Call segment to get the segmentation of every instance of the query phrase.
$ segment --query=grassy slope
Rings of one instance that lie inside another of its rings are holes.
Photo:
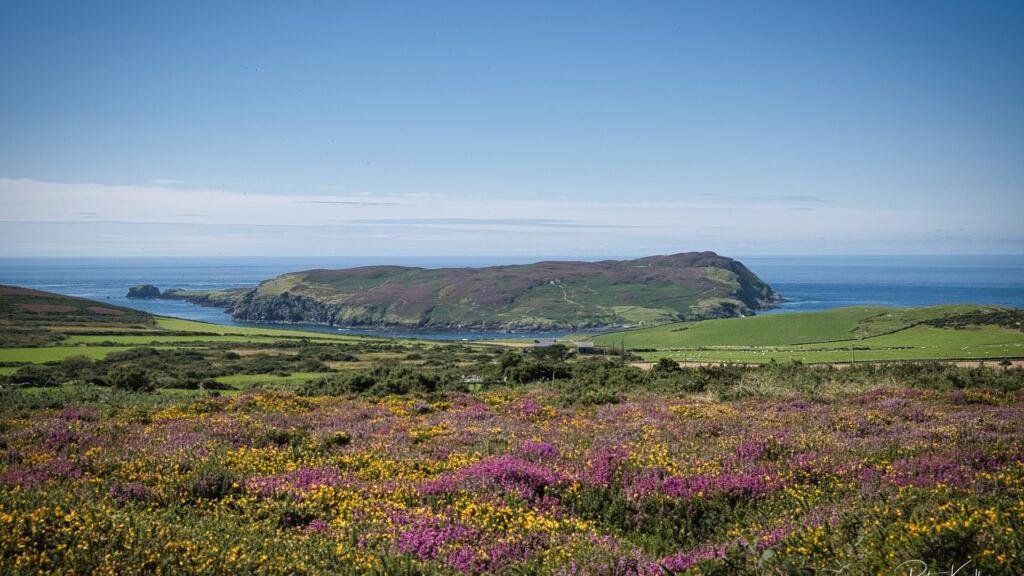
[[[275,342],[305,340],[320,344],[369,342],[382,340],[377,338],[299,330],[220,325],[173,318],[158,317],[139,311],[111,306],[99,302],[14,287],[0,286],[0,363],[42,363],[60,361],[68,357],[83,356],[93,359],[101,359],[112,353],[127,350],[137,346],[150,346],[156,348],[192,348],[215,344],[249,344],[258,348],[272,348]],[[387,341],[402,344],[415,343],[429,347],[434,343],[405,339]],[[0,369],[0,376],[15,371],[17,367],[7,366]]]
[[[312,296],[327,302],[336,303],[358,301],[358,305],[386,307],[385,319],[390,322],[416,324],[426,312],[435,323],[455,325],[467,323],[524,321],[609,324],[646,322],[671,320],[688,311],[697,301],[698,291],[689,287],[666,283],[615,282],[599,277],[582,279],[570,278],[554,281],[538,281],[514,294],[510,291],[508,302],[503,299],[497,302],[480,302],[471,297],[448,298],[447,294],[455,289],[455,285],[436,277],[435,271],[388,270],[371,277],[346,276],[332,277],[330,281],[319,280],[314,274],[309,277],[294,275],[260,286],[261,295],[273,296],[285,291]],[[399,306],[387,303],[422,299],[422,294],[440,294],[438,300],[416,306]],[[378,301],[369,296],[374,292],[388,291],[386,300]],[[400,285],[409,293],[393,291],[394,285]],[[491,293],[495,288],[482,287],[481,293]]]
[[[117,326],[139,328],[153,326],[153,317],[146,313],[131,309],[90,300],[12,286],[0,285],[0,326],[9,326],[19,328],[51,324],[58,321],[64,325]]]
[[[301,331],[222,326],[169,318],[154,318],[155,326],[159,329],[147,331],[143,334],[75,334],[71,331],[64,332],[62,325],[55,326],[39,325],[37,329],[71,334],[57,345],[34,347],[0,347],[0,362],[16,362],[39,363],[55,361],[74,356],[84,356],[94,359],[102,358],[112,353],[144,345],[159,348],[199,346],[217,343],[228,343],[269,345],[276,341],[301,338],[328,343],[358,341],[359,337],[325,334]],[[160,329],[179,333],[177,334],[162,334]],[[188,335],[180,334],[182,332],[196,332]],[[56,319],[58,323],[66,319]],[[110,331],[115,329],[107,326]]]
[[[940,306],[928,308],[898,309],[878,307],[851,307],[819,312],[771,315],[706,321],[691,323],[675,323],[649,328],[612,333],[595,338],[597,343],[607,345],[624,342],[627,348],[678,348],[704,346],[772,346],[844,340],[874,336],[911,325],[920,321],[938,317],[965,308],[960,306]]]
[[[286,376],[271,374],[238,374],[220,377],[216,378],[217,381],[226,384],[239,388],[244,388],[258,384],[287,385],[296,385],[327,376],[331,375],[315,372],[296,372]]]
[[[360,342],[385,340],[389,342],[402,343],[424,343],[428,344],[432,342],[407,338],[387,338],[346,334],[336,334],[314,331],[241,326],[233,326],[221,325],[175,318],[156,317],[157,326],[165,330],[179,332],[193,332],[223,336],[242,336],[247,337],[248,341],[257,341],[261,338],[284,339],[300,339],[335,342]]]
[[[0,362],[42,363],[62,360],[69,357],[78,356],[83,356],[93,359],[105,358],[110,353],[131,349],[134,346],[47,346],[49,347],[0,348]]]
[[[180,344],[217,343],[254,343],[269,344],[289,339],[284,337],[270,336],[220,335],[198,334],[191,335],[177,334],[169,335],[153,334],[145,335],[74,335],[67,338],[64,342],[69,345],[96,345],[105,343],[131,345],[157,345]],[[338,341],[333,339],[306,338],[311,341],[330,343]],[[291,338],[299,338],[304,337],[300,334]]]
[[[156,317],[156,325],[163,330],[181,332],[196,332],[221,335],[231,335],[269,337],[292,338],[300,337],[315,339],[345,340],[352,341],[362,339],[355,336],[309,331],[240,326],[230,326],[166,317]]]
[[[683,361],[725,361],[748,362],[787,361],[819,362],[918,359],[1024,357],[1024,333],[995,326],[987,326],[956,330],[914,325],[923,321],[972,310],[979,307],[959,305],[908,309],[895,309],[872,307],[855,307],[819,312],[671,324],[657,327],[606,334],[595,338],[598,345],[617,346],[624,344],[627,348],[645,350],[640,355],[650,359],[668,357]]]

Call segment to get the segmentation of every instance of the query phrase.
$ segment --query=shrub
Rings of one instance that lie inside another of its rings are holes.
[[[233,492],[238,491],[238,484],[235,477],[225,471],[205,471],[196,475],[192,480],[189,486],[189,495],[195,498],[202,499],[219,499]]]
[[[523,384],[540,381],[567,378],[572,377],[572,370],[566,365],[561,363],[555,364],[542,363],[533,360],[524,362],[518,364],[505,370],[504,375],[507,380],[516,383]]]
[[[109,353],[105,360],[108,363],[115,363],[127,361],[138,360],[146,358],[159,357],[159,351],[150,347],[136,347],[126,350]]]
[[[651,369],[657,373],[674,373],[682,371],[677,361],[675,361],[668,357],[664,357],[659,359],[657,363]]]
[[[71,356],[64,359],[61,363],[61,370],[65,378],[72,379],[77,378],[86,372],[90,371],[95,363],[91,359],[85,356]]]
[[[134,365],[118,366],[109,371],[107,377],[110,383],[113,388],[132,392],[146,392],[154,390],[154,384],[152,376],[149,371]]]
[[[257,446],[287,446],[296,447],[301,445],[308,434],[306,430],[295,428],[270,428],[263,433],[262,438],[257,438],[254,444]]]
[[[56,386],[60,385],[60,373],[56,368],[49,366],[33,364],[24,366],[18,369],[15,373],[8,377],[8,380],[15,385],[27,386],[48,387]]]
[[[344,431],[337,431],[329,434],[322,440],[320,445],[322,450],[328,450],[334,447],[343,447],[348,446],[351,442],[351,437],[349,433]]]
[[[566,346],[561,344],[553,344],[555,345],[532,348],[528,348],[526,354],[540,362],[559,362],[567,359],[574,354],[573,350]]]

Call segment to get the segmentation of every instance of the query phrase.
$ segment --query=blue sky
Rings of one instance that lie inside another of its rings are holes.
[[[0,11],[0,256],[235,255],[534,255],[583,253],[616,256],[704,249],[737,254],[1024,253],[1024,4],[1019,2],[579,3],[162,3],[7,2]]]

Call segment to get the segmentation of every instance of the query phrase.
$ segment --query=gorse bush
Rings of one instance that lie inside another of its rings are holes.
[[[341,372],[306,384],[299,389],[300,394],[311,396],[323,395],[334,396],[353,394],[365,394],[375,396],[381,396],[391,394],[425,394],[434,392],[451,386],[454,382],[451,376],[441,372],[421,370],[401,365],[384,365],[367,370]]]
[[[78,379],[81,375],[92,373],[94,366],[94,362],[90,358],[83,356],[70,356],[61,361],[60,365],[60,369],[65,379],[72,380]]]
[[[7,381],[12,384],[22,386],[51,387],[60,385],[63,375],[61,371],[55,367],[51,366],[30,364],[18,368],[14,373],[7,377]]]
[[[154,379],[151,373],[143,367],[135,365],[121,365],[115,367],[108,373],[107,378],[111,386],[116,389],[132,392],[145,392],[152,391],[155,387]]]
[[[217,349],[156,349],[144,346],[125,351],[115,351],[99,361],[77,356],[47,365],[25,365],[2,379],[8,383],[50,387],[65,382],[86,382],[111,387],[111,376],[120,366],[134,366],[149,372],[154,387],[196,390],[230,390],[233,386],[217,383],[217,378],[239,374],[288,376],[298,372],[318,374],[301,392],[308,395],[345,395],[428,394],[475,391],[501,386],[547,385],[558,389],[573,388],[564,398],[565,403],[577,396],[587,403],[618,400],[647,393],[686,395],[704,394],[727,400],[752,397],[835,396],[880,386],[909,387],[947,391],[978,387],[1010,392],[1023,388],[1020,368],[996,369],[956,366],[935,362],[854,365],[850,367],[807,366],[796,363],[771,363],[755,367],[728,366],[680,367],[669,359],[661,359],[647,372],[626,364],[621,357],[610,359],[576,357],[559,347],[528,349],[524,352],[492,350],[467,354],[456,345],[425,349],[399,348],[404,352],[415,350],[417,366],[395,363],[370,369],[336,370],[323,362],[347,363],[352,351],[366,346],[348,346],[336,351],[326,346],[292,343],[295,354],[254,353],[242,355]],[[456,354],[466,354],[458,361],[454,360]]]

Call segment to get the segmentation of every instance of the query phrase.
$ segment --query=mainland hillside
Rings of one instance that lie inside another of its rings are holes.
[[[253,289],[207,293],[169,290],[159,297],[180,298],[201,304],[227,307],[236,319],[255,322],[316,323],[345,327],[397,327],[423,329],[492,330],[512,331],[581,329],[604,327],[647,325],[674,321],[743,316],[771,306],[780,299],[774,290],[738,261],[710,252],[694,252],[618,261],[546,261],[527,265],[432,269],[396,266],[373,266],[334,270],[319,269],[285,274],[263,282]]]
[[[23,329],[49,323],[57,318],[65,326],[95,326],[99,325],[136,326],[149,326],[154,323],[151,315],[134,309],[102,303],[92,300],[15,286],[0,285],[0,330],[5,332]]]

